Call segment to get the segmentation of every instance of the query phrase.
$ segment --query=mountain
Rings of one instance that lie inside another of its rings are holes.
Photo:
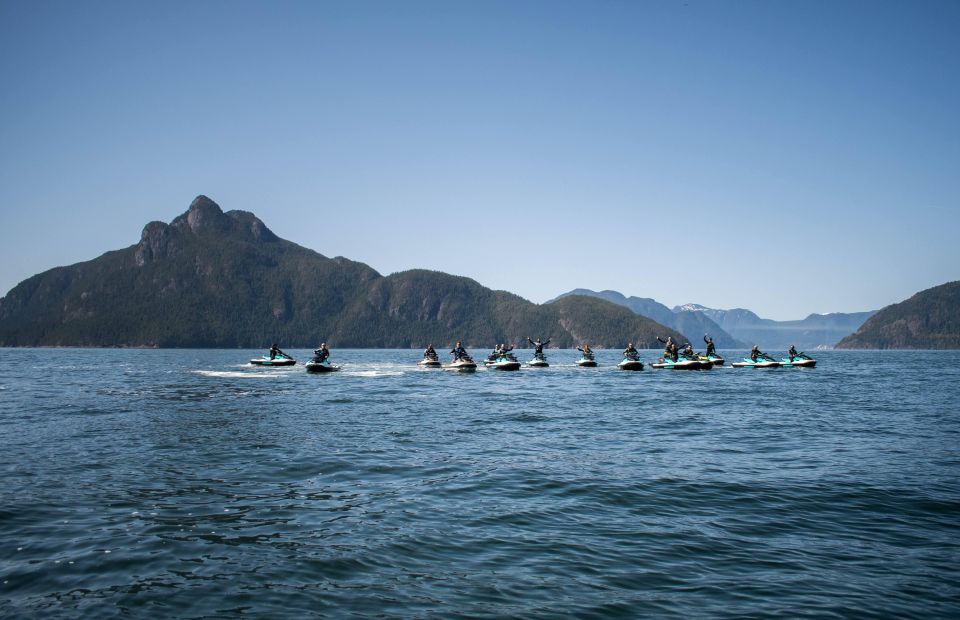
[[[718,348],[736,349],[745,347],[744,343],[739,341],[733,337],[719,325],[701,312],[684,310],[674,311],[651,298],[627,297],[617,291],[607,290],[597,292],[587,289],[578,288],[557,297],[553,301],[575,295],[589,296],[605,300],[628,308],[637,314],[651,319],[661,324],[669,326],[695,339],[690,341],[696,348],[702,342],[701,334],[710,334]]]
[[[761,318],[750,310],[739,308],[728,310],[711,309],[697,304],[685,304],[674,308],[675,312],[685,311],[701,313],[714,321],[733,336],[751,345],[756,344],[763,349],[777,350],[789,348],[790,344],[802,349],[830,348],[843,337],[853,332],[876,312],[812,314],[801,320],[781,321]]]
[[[641,346],[656,346],[656,336],[668,333],[682,339],[677,332],[613,304],[585,297],[575,297],[539,306],[507,292],[489,290],[471,279],[418,269],[384,277],[367,265],[341,257],[331,258],[278,237],[251,212],[224,211],[208,197],[198,195],[186,212],[169,223],[151,222],[143,229],[139,243],[72,266],[54,268],[23,281],[0,300],[0,346],[264,347],[275,341],[286,347],[314,347],[322,340],[339,347],[418,347],[430,342],[443,347],[461,338],[467,346],[491,346],[498,341],[521,345],[527,336],[553,338],[552,345],[566,347],[585,341],[596,347],[621,346],[629,339]]]
[[[839,342],[836,348],[845,349],[960,349],[960,281],[955,281],[922,291],[902,302],[885,307],[875,314],[853,333]]]

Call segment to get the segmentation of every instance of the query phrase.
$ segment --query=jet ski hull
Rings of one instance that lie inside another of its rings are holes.
[[[576,364],[581,367],[596,367],[597,365],[596,360],[583,359],[579,359],[581,360],[577,360]]]
[[[654,368],[658,369],[681,370],[695,370],[711,368],[713,364],[709,363],[703,363],[698,360],[693,360],[682,358],[675,362],[671,360],[661,360],[650,365]]]
[[[261,358],[256,358],[250,359],[250,364],[265,367],[271,367],[292,366],[296,364],[296,360],[289,358],[277,358],[271,359],[267,357],[263,357]]]
[[[794,360],[789,360],[783,359],[780,363],[781,366],[788,367],[814,367],[816,364],[816,360],[809,358],[802,359],[798,358],[794,358]]]
[[[769,360],[763,360],[758,362],[748,359],[744,359],[743,361],[731,363],[731,366],[737,368],[777,368],[781,366],[780,362]]]
[[[340,367],[326,363],[312,362],[305,363],[306,372],[315,373],[326,373],[338,371]]]
[[[476,363],[472,362],[462,361],[458,361],[441,367],[446,370],[465,372],[471,372],[476,371],[477,367]]]
[[[437,360],[424,359],[418,362],[418,366],[423,367],[433,368],[437,368],[441,366],[441,363]]]
[[[506,360],[502,361],[498,361],[486,365],[492,370],[511,371],[519,370],[521,366],[519,361]]]
[[[536,368],[538,367],[542,368],[543,367],[547,367],[550,365],[546,361],[542,360],[535,359],[527,362],[527,366]]]
[[[644,366],[642,362],[638,360],[634,360],[624,359],[618,365],[619,370],[635,371],[639,371],[643,370]]]

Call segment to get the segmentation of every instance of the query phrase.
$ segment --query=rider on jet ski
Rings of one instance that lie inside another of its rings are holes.
[[[638,359],[638,352],[634,346],[632,342],[627,345],[628,346],[624,349],[623,354],[624,358],[634,360]]]
[[[683,348],[681,352],[683,356],[689,358],[687,359],[691,359],[694,357],[694,353],[691,343],[685,343]]]
[[[714,355],[716,354],[715,350],[715,346],[712,338],[708,338],[708,335],[704,334],[704,341],[707,345],[706,352],[707,357],[712,354]]]
[[[751,350],[750,357],[751,361],[757,362],[761,361],[767,358],[767,354],[760,351],[757,345],[754,345]]]
[[[467,356],[467,351],[462,347],[461,343],[462,342],[458,340],[453,350],[449,352],[454,355],[454,361],[458,361],[462,359]]]
[[[578,346],[576,349],[582,353],[584,358],[589,359],[593,359],[594,355],[593,352],[588,344],[584,343],[582,346]]]
[[[672,341],[672,336],[668,336],[666,340],[662,339],[658,335],[657,340],[660,342],[665,344],[664,354],[664,358],[676,362],[678,359],[677,345]]]
[[[550,339],[549,338],[543,343],[539,337],[535,342],[528,335],[528,340],[534,347],[534,356],[537,358],[541,358],[543,355],[543,347],[550,343]]]
[[[274,342],[269,352],[270,359],[272,360],[278,357],[289,357],[288,355],[279,349],[277,344]]]
[[[433,347],[431,342],[427,347],[424,352],[424,359],[437,360],[437,354]]]
[[[794,358],[798,356],[798,353],[794,345],[791,344],[788,353],[788,359],[792,361]]]
[[[325,343],[321,343],[318,349],[314,350],[314,357],[313,361],[316,363],[322,363],[328,359],[330,354],[329,350]]]

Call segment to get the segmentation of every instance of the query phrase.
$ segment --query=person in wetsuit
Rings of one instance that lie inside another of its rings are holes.
[[[638,359],[638,352],[634,346],[632,342],[627,345],[628,346],[624,349],[623,354],[624,358],[632,360]]]
[[[329,358],[330,352],[325,343],[321,343],[318,348],[314,350],[314,357],[313,361],[316,363],[323,363]]]
[[[462,359],[467,356],[467,352],[462,346],[461,341],[458,340],[453,350],[449,352],[454,355],[454,362],[458,361]]]
[[[669,359],[675,362],[678,358],[678,346],[672,341],[672,336],[668,336],[666,340],[662,339],[658,335],[657,340],[665,345],[664,354],[664,358]]]
[[[750,359],[755,362],[761,361],[765,355],[765,354],[760,351],[757,345],[755,345],[751,348]]]
[[[594,359],[594,354],[589,345],[585,343],[581,346],[583,347],[579,346],[576,349],[582,353],[584,358],[589,359]]]
[[[794,345],[791,344],[788,353],[788,359],[792,362],[794,358],[798,356],[798,353]]]
[[[705,334],[704,337],[704,341],[707,345],[706,352],[707,357],[711,355],[716,355],[715,346],[712,338]]]
[[[427,347],[424,352],[424,359],[437,360],[437,354],[433,347],[431,342]]]
[[[279,349],[278,344],[274,343],[270,349],[269,354],[270,359],[273,360],[279,357],[290,357],[281,350]]]
[[[535,351],[535,355],[538,354],[542,355],[544,346],[548,345],[551,340],[549,338],[543,343],[539,337],[535,342],[528,336],[527,341],[534,346]]]
[[[693,359],[695,355],[691,343],[685,343],[684,347],[681,352],[683,356],[689,359]]]

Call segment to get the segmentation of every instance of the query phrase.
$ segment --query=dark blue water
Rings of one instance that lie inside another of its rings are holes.
[[[960,606],[960,352],[822,352],[816,369],[621,372],[613,369],[617,352],[599,351],[597,369],[576,369],[572,352],[551,351],[552,368],[505,373],[482,370],[470,375],[416,369],[417,351],[333,351],[342,373],[308,376],[302,368],[258,369],[243,365],[254,351],[5,350],[0,382],[0,617],[179,617],[224,616],[587,617],[958,617]]]

